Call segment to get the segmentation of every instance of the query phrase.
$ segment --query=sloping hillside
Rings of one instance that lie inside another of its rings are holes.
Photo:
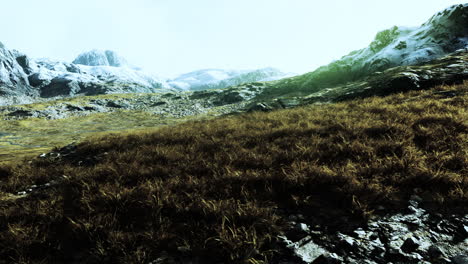
[[[353,263],[353,258],[408,263],[416,259],[432,261],[431,244],[443,249],[446,258],[453,258],[462,253],[467,223],[463,219],[468,201],[468,112],[468,83],[454,86],[443,86],[380,98],[376,97],[323,106],[313,106],[267,113],[253,113],[201,122],[189,122],[178,126],[125,135],[109,135],[74,146],[65,147],[26,163],[0,168],[0,263],[151,263],[185,263],[190,260],[195,263],[303,263],[292,255],[280,236],[308,245],[307,258],[328,258],[325,252],[334,252],[333,258]],[[353,236],[367,234],[366,220],[400,212],[406,215],[409,208],[418,214],[402,217],[394,225],[407,235],[414,229],[414,216],[424,228],[418,240],[405,241],[402,235],[392,235],[382,228],[374,232],[383,241],[378,244],[362,237],[356,245]],[[439,224],[429,225],[434,217],[449,222],[439,230]],[[365,253],[378,245],[378,254]],[[337,239],[340,243],[325,242],[326,238]],[[319,255],[313,255],[309,250],[318,249]],[[342,238],[333,238],[338,230]],[[415,250],[411,243],[419,243]]]
[[[264,92],[270,96],[282,96],[294,93],[311,93],[320,91],[326,88],[333,87],[349,82],[358,80],[377,72],[398,66],[416,65],[436,59],[463,48],[467,47],[468,43],[468,4],[461,4],[450,7],[436,14],[421,26],[413,28],[401,27],[395,27],[379,32],[372,43],[367,47],[360,50],[354,51],[338,60],[309,73],[295,77],[284,79],[271,84]]]

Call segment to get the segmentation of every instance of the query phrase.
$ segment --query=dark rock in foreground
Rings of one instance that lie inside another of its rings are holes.
[[[319,226],[312,228],[306,224],[308,220],[304,219],[305,223],[299,223],[306,228],[297,229],[293,227],[299,225],[295,221],[290,222],[294,236],[290,236],[291,232],[285,236],[281,237],[286,246],[294,256],[299,258],[305,263],[363,263],[367,264],[378,263],[465,263],[468,259],[468,235],[464,234],[462,230],[468,227],[468,215],[459,214],[459,215],[444,216],[429,212],[419,206],[421,199],[414,194],[410,199],[407,212],[375,217],[366,224],[350,232],[337,231],[332,233],[323,229]],[[282,262],[286,263],[302,263],[300,262]]]

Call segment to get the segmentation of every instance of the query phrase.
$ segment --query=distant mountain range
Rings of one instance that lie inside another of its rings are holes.
[[[174,79],[169,81],[170,86],[182,90],[197,90],[220,89],[244,83],[263,81],[270,81],[290,77],[295,74],[290,73],[286,73],[274,68],[263,68],[256,70],[233,70],[209,69],[201,70],[183,74]]]
[[[148,73],[136,67],[131,66],[126,60],[113,51],[94,50],[80,54],[72,63],[51,60],[46,58],[38,59],[33,59],[15,50],[8,50],[1,44],[0,49],[0,96],[13,96],[40,97],[73,96],[78,94],[91,95],[111,93],[145,93],[213,89],[219,89],[248,82],[274,80],[291,76],[273,68],[239,71],[216,69],[202,70],[182,75],[172,80],[167,80],[153,74]]]
[[[337,93],[349,89],[356,81],[366,82],[366,78],[378,80],[375,75],[394,67],[416,65],[435,60],[468,47],[468,4],[459,4],[448,8],[436,14],[419,27],[395,27],[379,32],[368,47],[355,51],[312,72],[296,76],[271,68],[252,70],[238,70],[206,69],[183,74],[171,80],[164,79],[134,67],[114,52],[94,50],[79,55],[72,63],[53,61],[46,59],[31,59],[26,55],[14,50],[7,50],[0,42],[0,105],[2,98],[71,96],[79,94],[89,95],[111,93],[137,93],[179,91],[194,91],[232,87],[249,92],[249,98],[254,97],[260,100],[299,96],[317,95],[332,90]],[[252,91],[250,83],[255,83],[256,91]],[[466,76],[465,72],[455,76]],[[350,83],[346,88],[339,88]],[[379,86],[373,82],[373,87]]]

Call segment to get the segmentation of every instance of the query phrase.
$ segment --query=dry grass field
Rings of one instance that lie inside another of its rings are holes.
[[[451,209],[456,207],[465,210],[468,199],[468,82],[454,86],[439,86],[432,89],[357,100],[327,105],[317,105],[265,113],[259,112],[230,116],[208,121],[193,121],[140,133],[114,134],[91,138],[77,146],[76,152],[58,159],[41,159],[0,167],[0,263],[147,263],[159,257],[162,252],[191,259],[209,259],[214,263],[269,263],[278,253],[277,236],[285,230],[285,221],[289,214],[298,213],[311,217],[318,216],[333,225],[335,220],[344,215],[360,221],[373,216],[376,206],[383,205],[390,210],[399,210],[417,189],[427,207]],[[45,184],[52,181],[58,184],[22,197],[9,195],[33,185]]]

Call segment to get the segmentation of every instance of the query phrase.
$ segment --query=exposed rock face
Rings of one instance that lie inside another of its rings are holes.
[[[91,95],[111,93],[131,93],[135,92],[140,93],[165,92],[171,90],[168,84],[163,80],[156,76],[137,70],[127,67],[101,66],[88,66],[42,59],[38,59],[34,61],[33,73],[29,77],[30,84],[40,90],[41,97],[69,96],[73,96],[78,94]]]
[[[15,50],[11,51],[5,48],[5,46],[0,42],[0,96],[4,96],[31,95],[38,95],[29,85],[27,73],[30,71],[28,58],[23,54],[21,54]]]
[[[286,247],[297,257],[306,263],[364,263],[369,264],[378,263],[465,263],[468,256],[468,234],[465,230],[468,226],[468,215],[458,215],[444,216],[428,212],[418,205],[422,200],[419,196],[413,195],[405,212],[390,214],[370,220],[366,225],[349,232],[337,231],[331,232],[321,229],[320,226],[310,227],[305,223],[290,222],[291,229],[287,235],[282,238]],[[307,223],[308,219],[301,219]]]
[[[126,60],[118,55],[116,52],[108,50],[103,51],[101,50],[91,50],[93,51],[86,52],[79,55],[73,62],[73,64],[77,64],[91,66],[109,66],[118,67],[129,66]]]
[[[460,83],[464,80],[468,79],[468,48],[459,50],[449,55],[418,66],[402,66],[389,69],[383,72],[378,72],[371,75],[367,78],[357,82],[352,82],[334,87],[329,87],[322,91],[311,94],[304,99],[310,103],[319,102],[334,102],[377,95],[383,96],[398,92],[423,89],[431,87],[435,85]]]
[[[71,80],[66,78],[61,77],[57,77],[53,79],[52,79],[48,85],[42,87],[41,90],[41,97],[67,96],[72,96],[79,93],[80,91],[80,87],[79,83],[75,80]]]
[[[314,91],[307,93],[304,91],[299,94],[291,93],[287,93],[281,96],[276,96],[275,91],[276,87],[275,84],[266,84],[260,87],[250,105],[247,111],[252,111],[259,110],[263,111],[281,108],[289,108],[307,104],[336,102],[372,96],[384,96],[400,92],[425,89],[442,84],[453,84],[460,83],[468,79],[468,48],[465,48],[443,57],[432,61],[415,66],[401,66],[388,69],[382,72],[377,72],[367,77],[357,81],[325,87],[318,91]],[[248,90],[247,85],[240,85],[235,88],[242,90]],[[259,103],[268,107],[259,107]]]

